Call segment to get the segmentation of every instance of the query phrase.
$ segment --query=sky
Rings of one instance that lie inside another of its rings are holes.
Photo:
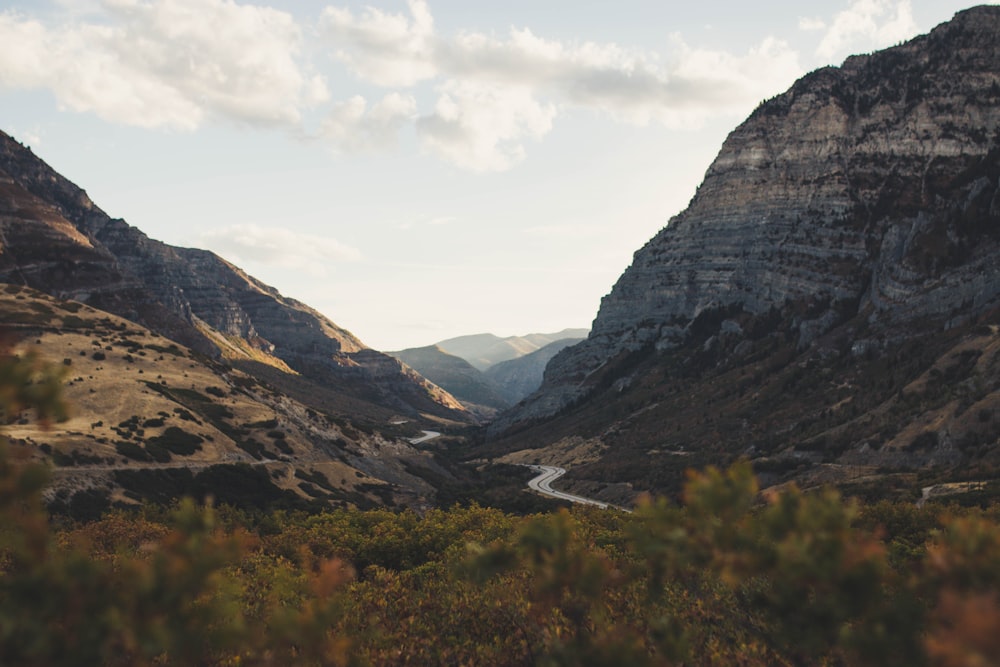
[[[231,0],[3,0],[0,4],[0,127],[86,191],[101,208],[169,244],[210,249],[288,296],[310,305],[378,350],[397,350],[479,332],[506,336],[590,326],[600,304],[640,247],[685,207],[729,132],[763,100],[781,93],[804,73],[923,34],[971,4],[946,0],[735,1],[591,0],[318,0],[239,2]]]

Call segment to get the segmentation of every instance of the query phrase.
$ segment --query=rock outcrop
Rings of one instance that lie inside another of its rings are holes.
[[[369,349],[354,336],[308,306],[288,298],[214,254],[204,250],[174,247],[148,238],[142,231],[104,213],[79,189],[6,134],[0,133],[0,281],[30,286],[61,298],[77,300],[126,318],[210,356],[220,356],[223,350],[252,358],[257,354],[274,359],[320,385],[345,385],[350,393],[389,410],[413,416],[425,413],[466,421],[470,416],[455,399],[388,355]]]
[[[749,318],[790,317],[801,350],[847,319],[866,313],[871,340],[898,340],[917,332],[955,325],[997,304],[1000,293],[1000,51],[1000,7],[988,6],[965,10],[927,35],[882,52],[849,58],[839,67],[827,67],[803,77],[788,91],[764,103],[728,137],[688,207],[633,256],[633,262],[603,300],[588,340],[559,353],[549,364],[542,389],[497,422],[494,431],[550,415],[585,398],[594,385],[587,380],[607,364],[644,348],[665,352],[696,336],[740,335]]]

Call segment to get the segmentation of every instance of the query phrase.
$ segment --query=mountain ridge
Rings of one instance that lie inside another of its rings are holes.
[[[571,434],[616,443],[588,473],[605,481],[619,481],[625,467],[649,488],[665,482],[638,467],[656,451],[693,463],[692,449],[713,453],[705,462],[724,460],[741,450],[755,457],[780,455],[780,466],[794,468],[795,446],[811,441],[819,460],[915,466],[969,458],[953,448],[956,437],[995,438],[993,431],[949,418],[954,436],[934,436],[935,446],[904,451],[919,434],[907,428],[927,415],[902,400],[926,372],[950,368],[948,349],[961,356],[960,332],[979,342],[979,359],[992,359],[991,344],[979,335],[995,321],[1000,292],[1000,138],[1000,8],[989,6],[959,12],[953,20],[905,44],[806,74],[786,92],[765,102],[729,135],[688,206],[640,249],[602,303],[588,339],[557,354],[547,366],[543,387],[489,426],[497,454],[528,440],[542,449]],[[846,412],[842,389],[809,399],[818,425],[797,433],[805,416],[790,408],[805,396],[785,395],[772,381],[794,386],[802,373],[824,373],[858,389]],[[964,399],[990,412],[989,394],[962,388]],[[960,366],[991,388],[991,366]],[[893,418],[879,430],[851,411],[866,410],[871,421]],[[683,415],[680,437],[662,428]],[[916,362],[899,356],[915,346],[924,348]],[[899,383],[897,399],[881,385]],[[888,371],[884,358],[906,368]],[[710,444],[728,436],[732,443]],[[828,445],[815,446],[821,434]]]
[[[487,418],[492,417],[498,410],[508,407],[511,403],[500,393],[499,388],[480,371],[463,358],[447,353],[437,345],[418,347],[387,353],[398,358],[429,380],[447,391],[461,401],[466,408]]]
[[[52,466],[52,479],[44,495],[55,508],[79,518],[93,517],[95,511],[113,504],[132,505],[142,500],[162,501],[192,493],[211,493],[218,501],[256,507],[426,506],[434,499],[435,489],[420,476],[448,476],[429,455],[400,440],[401,429],[390,435],[323,412],[273,389],[268,383],[184,347],[133,322],[73,301],[66,301],[23,286],[0,283],[0,329],[4,333],[3,354],[38,354],[66,374],[61,393],[68,405],[68,419],[44,426],[14,414],[5,428],[6,441],[17,453]]]
[[[557,340],[568,338],[585,338],[589,330],[568,328],[554,333],[538,333],[500,337],[490,333],[466,335],[440,341],[436,344],[446,352],[465,359],[476,368],[482,371],[497,363],[523,356]]]
[[[368,348],[351,334],[308,306],[287,297],[207,250],[174,247],[152,239],[120,219],[111,218],[93,203],[84,191],[66,179],[6,134],[0,134],[0,243],[0,280],[28,285],[54,295],[80,301],[127,318],[212,357],[228,356],[235,365],[263,360],[272,366],[288,368],[322,385],[342,385],[347,393],[360,396],[381,410],[397,411],[414,418],[424,414],[457,421],[473,420],[458,401],[393,358]]]
[[[518,402],[541,385],[545,364],[556,352],[571,342],[582,340],[585,334],[583,329],[566,329],[555,333],[538,333],[501,338],[492,334],[473,334],[446,340],[434,345],[407,349],[388,353],[400,359],[421,374],[456,397],[470,410],[486,421],[496,416],[497,412]],[[457,352],[449,352],[443,347],[449,347]]]

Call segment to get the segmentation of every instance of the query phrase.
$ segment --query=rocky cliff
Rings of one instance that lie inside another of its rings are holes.
[[[646,348],[665,352],[697,337],[752,337],[750,330],[769,318],[789,320],[798,350],[806,349],[827,332],[862,312],[870,328],[865,345],[871,346],[967,321],[995,305],[1000,295],[1000,47],[1000,7],[978,7],[957,14],[952,21],[906,44],[813,72],[759,108],[728,137],[689,205],[640,250],[601,305],[588,340],[557,355],[548,366],[541,390],[498,422],[495,432],[527,420],[547,417],[586,397],[596,386],[592,379],[610,364]]]
[[[64,178],[6,134],[0,133],[0,281],[30,286],[62,298],[78,300],[126,318],[211,356],[228,356],[234,363],[265,364],[290,370],[324,388],[333,386],[384,411],[416,416],[422,413],[466,421],[469,415],[455,399],[391,357],[367,348],[355,337],[313,309],[285,297],[209,251],[174,247],[151,239],[135,227],[107,215],[92,202],[85,192]],[[277,383],[282,376],[272,374],[267,380]]]
[[[914,500],[929,484],[996,479],[1000,455],[1000,7],[981,7],[959,13],[953,20],[908,43],[808,74],[785,93],[764,103],[728,137],[689,205],[640,250],[602,303],[588,340],[559,352],[547,366],[541,389],[490,424],[489,439],[469,455],[515,461],[555,461],[569,470],[560,482],[574,492],[622,504],[629,492],[678,493],[687,469],[749,459],[763,484],[837,484],[845,493]]]

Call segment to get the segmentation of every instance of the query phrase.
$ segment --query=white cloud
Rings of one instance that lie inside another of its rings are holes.
[[[43,144],[44,131],[36,124],[26,128],[11,127],[7,129],[9,135],[22,142],[24,145],[37,148]]]
[[[914,35],[918,30],[909,0],[853,0],[847,9],[837,14],[816,49],[816,54],[825,59],[832,59],[837,56],[843,56],[849,53],[884,48]]]
[[[633,98],[646,104],[635,104],[635,112],[641,119],[645,116],[669,126],[699,124],[707,115],[743,114],[749,111],[748,106],[785,89],[803,72],[797,54],[783,41],[768,37],[742,55],[735,55],[725,51],[689,47],[679,35],[673,35],[674,56],[663,77],[660,96],[651,96],[645,99],[639,94]]]
[[[108,0],[96,21],[50,26],[11,12],[0,13],[0,85],[12,88],[49,88],[62,106],[78,112],[92,112],[107,120],[145,127],[167,127],[185,130],[195,129],[210,117],[255,124],[296,124],[302,109],[329,97],[324,82],[298,62],[303,33],[290,14],[265,7],[237,4],[231,0]]]
[[[494,85],[471,81],[451,80],[442,85],[433,113],[417,120],[417,131],[425,147],[441,157],[461,167],[475,171],[498,171],[507,169],[523,159],[525,152],[523,141],[529,138],[538,140],[550,130],[556,113],[554,105],[540,103],[525,87]]]
[[[641,124],[658,122],[672,127],[698,125],[710,115],[747,112],[753,104],[790,84],[802,72],[797,55],[784,42],[768,39],[744,55],[688,47],[678,36],[673,39],[674,50],[666,60],[656,53],[624,48],[612,43],[567,43],[538,37],[530,29],[512,29],[503,39],[477,32],[465,32],[449,38],[438,36],[425,1],[409,0],[409,14],[392,14],[370,8],[358,17],[346,9],[328,8],[323,15],[324,26],[337,56],[367,82],[385,86],[411,86],[436,78],[439,95],[432,113],[421,115],[416,127],[426,149],[462,167],[479,171],[507,169],[524,158],[526,139],[539,139],[549,131],[560,109],[572,106],[601,110],[623,121]],[[358,105],[340,110],[341,114],[359,113]]]
[[[435,76],[437,70],[433,62],[435,43],[433,20],[425,0],[408,0],[410,16],[388,13],[369,6],[359,18],[346,9],[329,7],[324,10],[320,25],[335,44],[343,43],[344,48],[338,48],[335,55],[364,79],[383,86],[408,86]]]
[[[359,250],[331,238],[310,234],[294,232],[283,228],[263,227],[253,224],[237,224],[202,234],[200,240],[203,245],[212,249],[235,263],[250,262],[301,270],[314,277],[325,277],[332,264],[360,260],[362,255]]]
[[[345,102],[335,104],[321,127],[321,135],[341,150],[349,152],[391,148],[396,144],[399,130],[416,116],[417,105],[413,97],[391,92],[369,109],[367,101],[357,94]]]
[[[804,31],[813,32],[825,30],[827,26],[826,22],[821,18],[799,17],[798,28]]]
[[[0,88],[49,88],[64,109],[94,113],[107,120],[141,126],[194,130],[210,119],[293,128],[297,134],[322,138],[342,152],[392,149],[401,131],[412,123],[425,150],[464,168],[483,171],[508,169],[522,160],[531,141],[542,140],[562,113],[571,108],[594,110],[626,123],[694,127],[717,115],[741,116],[760,100],[783,90],[804,72],[797,53],[785,42],[769,37],[745,53],[699,48],[674,35],[663,52],[627,48],[618,44],[545,39],[524,27],[496,35],[470,31],[440,35],[426,0],[408,0],[406,10],[325,8],[314,26],[300,25],[289,13],[233,0],[105,0],[99,5],[65,14],[67,23],[33,19],[13,12],[0,12]],[[829,19],[801,18],[799,28],[817,33],[820,55],[872,48],[901,40],[916,31],[909,0],[851,0],[849,7]],[[322,46],[366,83],[390,89],[382,98],[345,91],[335,103],[309,58],[318,51],[308,39],[323,39]],[[304,128],[303,114],[321,103],[319,128]]]
[[[565,103],[607,111],[625,120],[642,123],[654,120],[676,125],[680,116],[723,112],[742,107],[776,91],[774,85],[788,85],[801,71],[796,54],[784,43],[770,38],[742,56],[688,47],[677,35],[673,40],[674,50],[665,62],[659,54],[592,42],[570,44],[538,37],[530,29],[512,29],[504,39],[470,31],[446,40],[433,34],[433,21],[424,2],[410,2],[412,19],[371,9],[359,19],[346,10],[328,9],[325,15],[332,37],[337,40],[339,56],[364,78],[377,85],[411,85],[435,77],[471,85],[528,89],[536,99],[545,97]]]

